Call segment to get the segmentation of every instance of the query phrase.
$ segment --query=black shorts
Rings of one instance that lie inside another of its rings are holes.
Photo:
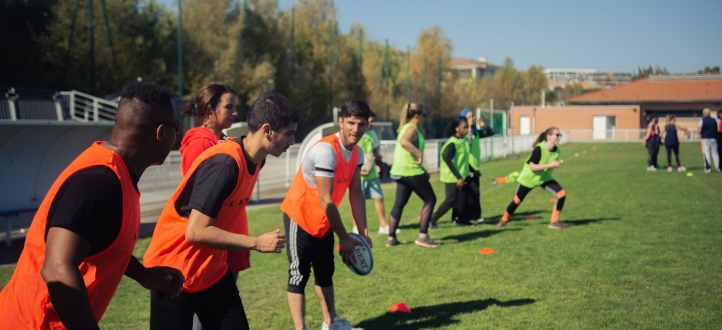
[[[194,293],[183,292],[177,297],[172,299],[162,291],[151,291],[150,329],[189,330],[193,328],[193,313],[197,314],[204,330],[227,329],[250,329],[247,320],[240,296],[231,272],[229,268],[224,277],[207,289]]]
[[[317,238],[312,236],[301,228],[297,223],[293,221],[284,213],[283,218],[287,244],[286,251],[289,262],[289,273],[287,291],[293,293],[304,294],[304,290],[310,276],[311,267],[313,267],[315,281],[315,285],[322,287],[328,287],[333,285],[333,274],[335,269],[334,262],[334,239],[333,230],[329,230],[323,237]]]

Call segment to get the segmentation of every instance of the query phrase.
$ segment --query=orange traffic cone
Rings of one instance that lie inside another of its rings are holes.
[[[409,307],[403,302],[401,302],[396,304],[395,304],[388,309],[389,311],[394,312],[411,313],[411,311]]]
[[[525,218],[528,220],[533,220],[534,218],[534,216],[532,215],[527,215]]]
[[[556,202],[556,198],[551,198],[550,201],[552,203]]]
[[[488,254],[492,254],[494,253],[493,249],[487,247],[485,248],[484,248],[478,253],[484,255]]]

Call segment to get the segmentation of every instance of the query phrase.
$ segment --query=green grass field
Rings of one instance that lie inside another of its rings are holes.
[[[482,200],[484,216],[490,223],[464,228],[453,226],[447,215],[430,235],[442,244],[438,249],[425,249],[412,244],[419,228],[416,218],[421,207],[419,198],[414,196],[404,212],[399,238],[405,245],[393,248],[384,247],[385,236],[373,234],[375,265],[372,274],[362,277],[353,274],[337,259],[335,279],[337,308],[341,316],[366,329],[716,329],[722,328],[722,174],[704,174],[701,167],[702,159],[699,143],[686,143],[681,146],[682,161],[693,174],[646,171],[646,149],[640,144],[597,144],[597,151],[592,151],[593,144],[562,145],[563,165],[553,174],[567,192],[567,201],[561,219],[571,225],[567,230],[551,230],[547,228],[552,206],[549,194],[540,189],[531,192],[507,227],[499,229],[493,225],[500,217],[515,192],[516,184],[491,185],[491,180],[519,169],[527,154],[483,163]],[[241,274],[238,283],[252,329],[292,329],[292,324],[286,307],[285,292],[288,265],[285,255],[252,254],[252,268]],[[149,293],[130,279],[124,278],[101,323],[102,329],[147,329],[149,316]],[[257,234],[283,227],[277,206],[249,212],[251,233]],[[310,284],[307,290],[308,313],[307,324],[310,329],[319,329],[323,318]],[[412,310],[411,314],[388,313],[388,306],[404,301]],[[372,203],[367,202],[370,227],[375,231],[378,226]],[[1,266],[0,285],[4,285],[10,277],[13,266]],[[346,224],[350,228],[350,208],[345,201],[340,210]],[[385,190],[387,214],[393,204],[393,187]],[[142,239],[135,250],[140,259],[150,239]],[[442,184],[433,180],[439,203],[444,197]],[[494,254],[480,256],[479,251],[485,247],[493,248]],[[659,164],[667,164],[662,150]]]

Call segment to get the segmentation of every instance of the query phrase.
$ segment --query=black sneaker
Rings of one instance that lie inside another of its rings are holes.
[[[401,241],[400,243],[396,238],[391,239],[393,240],[387,240],[386,243],[386,247],[392,247],[402,245]]]
[[[438,225],[435,224],[435,223],[431,223],[428,225],[428,229],[438,229]]]
[[[439,246],[439,243],[438,243],[434,241],[428,235],[422,238],[418,238],[415,240],[415,244],[424,247],[431,248],[435,248]]]

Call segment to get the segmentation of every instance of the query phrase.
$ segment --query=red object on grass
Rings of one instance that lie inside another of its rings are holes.
[[[484,248],[478,253],[484,255],[488,254],[492,254],[494,253],[493,249],[486,247],[488,248]]]
[[[550,201],[552,203],[556,202],[556,198],[551,198]]]
[[[401,302],[396,304],[395,304],[388,309],[389,311],[394,312],[411,313],[411,311],[409,307],[403,302]]]
[[[533,220],[534,218],[534,216],[532,215],[527,215],[525,218],[528,220]]]
[[[335,250],[339,251],[340,249],[340,245],[336,245],[335,248]]]

